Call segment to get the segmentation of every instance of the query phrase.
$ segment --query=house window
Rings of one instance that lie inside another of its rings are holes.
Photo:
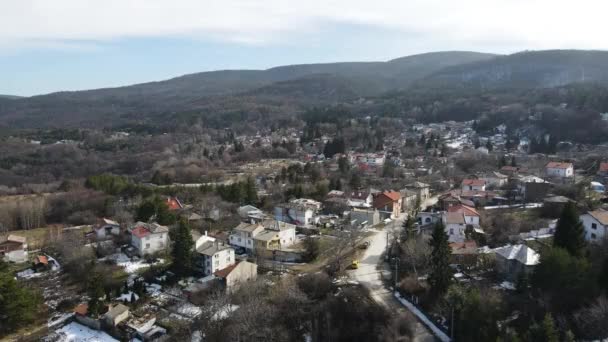
[[[160,242],[159,243],[159,247],[162,247],[160,248],[164,247],[164,243],[162,241]]]
[[[239,236],[238,240],[239,244],[241,242],[241,238]]]
[[[150,248],[150,244],[148,243],[145,245],[145,249],[149,249]]]
[[[248,240],[248,244],[251,245],[252,241],[250,240]]]
[[[231,259],[229,255],[226,260],[228,263],[232,260]]]
[[[596,234],[592,233],[591,235],[591,239],[596,239]]]
[[[454,234],[453,230],[451,227],[449,230],[449,234],[452,235]]]
[[[149,240],[150,238],[150,236],[146,236],[146,240]]]
[[[596,223],[592,223],[591,226],[592,229],[597,229],[597,224]]]

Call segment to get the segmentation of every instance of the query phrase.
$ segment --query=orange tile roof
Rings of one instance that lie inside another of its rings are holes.
[[[37,259],[38,263],[45,264],[43,265],[48,265],[48,260],[47,256],[42,255],[38,255],[40,256],[37,256]]]
[[[462,213],[466,216],[478,216],[479,218],[480,214],[475,209],[469,206],[461,204],[457,205],[455,205],[448,208],[448,212],[458,212]]]
[[[73,310],[74,313],[84,316],[86,316],[88,312],[88,304],[84,303],[77,305]]]
[[[214,272],[214,275],[219,278],[225,278],[235,269],[238,264],[238,262],[234,264],[218,271]]]
[[[464,179],[462,182],[463,185],[480,186],[482,186],[486,184],[486,181],[482,179]]]
[[[572,167],[573,167],[573,165],[572,163],[564,162],[549,162],[546,166],[546,168],[562,169],[566,169]]]
[[[183,208],[183,207],[180,201],[175,197],[170,197],[168,198],[167,199],[167,205],[170,210],[178,210]]]

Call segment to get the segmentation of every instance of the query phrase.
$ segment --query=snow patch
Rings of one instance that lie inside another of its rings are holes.
[[[119,341],[113,338],[105,332],[99,331],[94,330],[75,322],[71,322],[73,323],[68,324],[55,332],[60,336],[58,341],[63,342],[117,342]]]

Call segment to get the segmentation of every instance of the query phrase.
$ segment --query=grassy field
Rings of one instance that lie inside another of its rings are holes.
[[[64,227],[60,225],[51,226],[26,230],[19,230],[11,231],[4,233],[0,234],[0,240],[6,239],[7,235],[14,235],[24,237],[27,239],[28,248],[31,250],[38,249],[42,247],[47,243],[51,241],[55,240],[64,233],[63,231]],[[82,230],[83,234],[90,231],[90,228],[83,228]]]

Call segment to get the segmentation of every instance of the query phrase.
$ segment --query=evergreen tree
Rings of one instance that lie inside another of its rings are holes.
[[[414,236],[414,229],[415,219],[411,216],[413,215],[409,214],[406,220],[403,222],[402,227],[402,238],[403,240],[407,240]]]
[[[41,295],[37,292],[24,285],[19,283],[8,270],[8,266],[0,257],[0,334],[6,333],[10,333],[33,322],[40,317],[39,312],[43,305],[43,300]]]
[[[599,277],[599,285],[601,290],[608,296],[608,257],[606,257],[603,262]]]
[[[498,164],[498,168],[502,168],[502,167],[507,165],[507,162],[505,154],[504,156],[503,154],[499,160]]]
[[[103,307],[103,300],[105,293],[104,293],[102,276],[97,270],[93,270],[89,277],[87,285],[87,293],[89,297],[88,306],[88,314],[92,317],[96,317],[100,314]]]
[[[172,262],[172,268],[175,273],[180,276],[186,276],[192,270],[194,240],[193,241],[189,224],[184,218],[181,218],[177,227],[170,232],[172,243],[172,249],[171,254],[173,259]]]
[[[554,247],[560,247],[566,250],[572,255],[577,256],[581,256],[585,245],[584,228],[580,220],[574,203],[570,202],[565,206],[557,223],[554,238]]]
[[[436,295],[441,295],[446,292],[451,282],[452,276],[452,271],[449,265],[450,261],[451,250],[449,246],[448,237],[445,231],[443,223],[440,221],[434,227],[429,244],[431,248],[430,266],[431,270],[428,278],[430,283],[432,292]]]
[[[245,184],[246,188],[245,193],[246,193],[245,198],[245,203],[254,205],[253,204],[257,203],[258,198],[257,197],[257,192],[255,182],[253,178],[252,177],[248,177]]]
[[[516,159],[515,156],[512,156],[511,161],[511,165],[512,167],[516,167],[517,165]]]
[[[359,172],[354,172],[351,177],[350,184],[351,188],[354,190],[356,190],[360,188],[361,186],[361,179],[358,173]]]
[[[493,151],[493,146],[490,140],[488,140],[486,144],[486,147],[490,153],[491,152]]]

